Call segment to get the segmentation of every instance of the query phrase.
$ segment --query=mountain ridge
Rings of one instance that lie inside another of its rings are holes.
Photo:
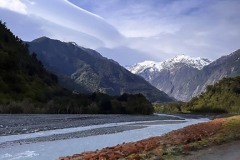
[[[149,68],[155,68],[159,71],[163,70],[164,69],[171,69],[172,65],[176,64],[177,63],[183,63],[189,66],[191,66],[200,70],[205,66],[211,63],[211,61],[205,58],[198,57],[194,58],[189,57],[191,56],[187,56],[183,54],[181,55],[177,55],[172,58],[166,60],[161,62],[149,61],[145,61],[137,63],[129,67],[128,70],[129,70],[133,73],[138,73],[143,70]]]
[[[202,69],[205,65],[209,64],[211,61],[205,58],[199,58],[201,57],[193,58],[192,58],[188,56],[181,54],[183,55],[179,55],[175,56],[174,57],[161,62],[147,61],[142,62],[134,64],[134,65],[127,68],[130,71],[135,74],[137,74],[141,76],[147,80],[148,81],[150,81],[155,78],[154,76],[159,72],[164,71],[162,70],[167,70],[171,71],[180,65],[185,65],[190,67],[197,68],[198,70]]]
[[[154,87],[148,82],[141,77],[133,74],[129,71],[124,68],[114,61],[98,55],[97,57],[87,52],[89,52],[101,54],[91,49],[86,49],[70,42],[62,42],[58,40],[54,40],[49,38],[44,37],[27,43],[30,45],[30,50],[36,52],[39,58],[47,69],[53,72],[59,76],[65,76],[65,82],[61,81],[63,79],[59,77],[59,82],[67,88],[72,89],[75,87],[69,87],[69,81],[74,81],[76,86],[77,85],[84,89],[84,91],[93,92],[100,92],[112,95],[120,95],[126,92],[127,93],[136,94],[141,93],[145,96],[152,101],[172,101],[173,99],[167,96],[164,92],[160,91]],[[78,92],[82,92],[81,90],[77,90]],[[68,78],[66,83],[66,77]]]

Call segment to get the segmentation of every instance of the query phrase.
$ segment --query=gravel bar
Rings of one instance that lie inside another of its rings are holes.
[[[0,117],[0,136],[16,135],[20,134],[35,133],[35,132],[51,130],[67,128],[82,127],[87,126],[104,124],[108,123],[131,122],[143,121],[166,120],[184,120],[184,118],[177,117],[164,115],[159,116],[157,115],[150,115],[146,116],[138,115],[118,115],[120,114],[112,115],[84,115],[80,114],[69,115],[61,114],[63,115],[41,114],[35,114],[27,115],[21,114],[13,115],[15,114],[6,115],[2,114]]]

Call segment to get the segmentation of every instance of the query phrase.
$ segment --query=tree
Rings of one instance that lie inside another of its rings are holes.
[[[106,97],[102,99],[99,106],[100,112],[101,113],[111,113],[112,111],[112,106],[111,102],[109,98]]]
[[[4,37],[4,41],[5,43],[9,43],[9,39],[7,34],[5,32]]]

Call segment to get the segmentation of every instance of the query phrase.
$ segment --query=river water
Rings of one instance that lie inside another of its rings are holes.
[[[146,121],[128,122],[114,123],[110,123],[80,127],[69,128],[52,130],[26,134],[3,136],[0,137],[0,160],[54,160],[62,156],[72,155],[78,153],[85,151],[91,151],[102,148],[112,146],[126,142],[131,142],[155,136],[159,136],[165,133],[193,124],[209,121],[209,118],[187,118],[183,120],[172,120],[173,115],[169,115],[169,119],[162,120]],[[57,140],[52,139],[41,141],[38,140],[39,137],[42,138],[49,136],[55,137],[53,136],[63,135],[75,132],[79,133],[84,131],[85,132],[95,132],[104,128],[110,127],[111,130],[117,128],[126,127],[126,126],[135,128],[137,129],[127,130],[115,133],[110,132],[110,133],[105,132],[101,134],[91,134],[78,138],[70,138],[64,139],[64,138]],[[31,141],[26,141],[29,139],[34,139]],[[165,115],[157,115],[160,116],[167,116]]]

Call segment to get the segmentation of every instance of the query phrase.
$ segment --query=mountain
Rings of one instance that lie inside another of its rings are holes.
[[[210,60],[202,58],[192,58],[188,56],[184,55],[179,55],[174,57],[163,62],[159,62],[147,61],[139,63],[136,64],[128,68],[132,73],[140,75],[152,84],[169,95],[174,97],[179,100],[185,101],[189,99],[190,99],[189,95],[186,90],[191,90],[195,88],[186,88],[191,86],[185,84],[189,83],[193,83],[191,77],[197,72],[210,63]]]
[[[143,77],[147,80],[153,85],[162,91],[175,98],[182,101],[189,101],[193,97],[198,95],[205,90],[208,85],[211,85],[218,81],[224,77],[232,77],[240,75],[240,59],[239,61],[240,53],[240,49],[227,56],[224,56],[212,62],[210,60],[203,58],[191,58],[188,56],[181,55],[165,61],[156,63],[157,62],[147,61],[136,64],[129,68],[130,71]]]
[[[179,55],[167,60],[163,62],[146,61],[135,64],[132,66],[128,66],[127,69],[131,72],[135,74],[141,75],[143,78],[149,81],[153,80],[157,74],[165,70],[167,70],[171,72],[174,72],[179,69],[183,67],[195,68],[199,70],[201,70],[204,66],[208,65],[211,61],[207,59],[198,57],[199,58],[192,58],[188,56],[184,55]]]
[[[35,52],[31,53],[29,50],[29,45],[16,36],[6,27],[6,23],[0,22],[0,114],[16,114],[18,113],[27,114],[33,113],[37,114],[41,113],[54,114],[78,114],[82,113],[87,114],[95,114],[99,113],[108,114],[118,114],[122,113],[127,114],[152,114],[154,110],[152,103],[141,94],[124,94],[120,96],[111,96],[100,93],[86,94],[74,93],[62,87],[58,83],[58,77],[45,69],[41,61],[38,60]],[[102,56],[96,55],[100,58]]]
[[[31,51],[36,53],[38,57],[42,62],[45,67],[50,71],[58,75],[60,83],[67,88],[79,92],[99,92],[108,94],[113,95],[120,95],[124,93],[129,93],[134,94],[141,93],[146,96],[149,100],[154,101],[159,101],[163,102],[170,101],[174,100],[168,96],[164,92],[160,91],[154,87],[148,82],[141,77],[130,72],[116,62],[103,57],[97,52],[93,50],[84,48],[79,46],[72,42],[62,42],[58,40],[54,40],[46,37],[42,37],[28,43]]]

